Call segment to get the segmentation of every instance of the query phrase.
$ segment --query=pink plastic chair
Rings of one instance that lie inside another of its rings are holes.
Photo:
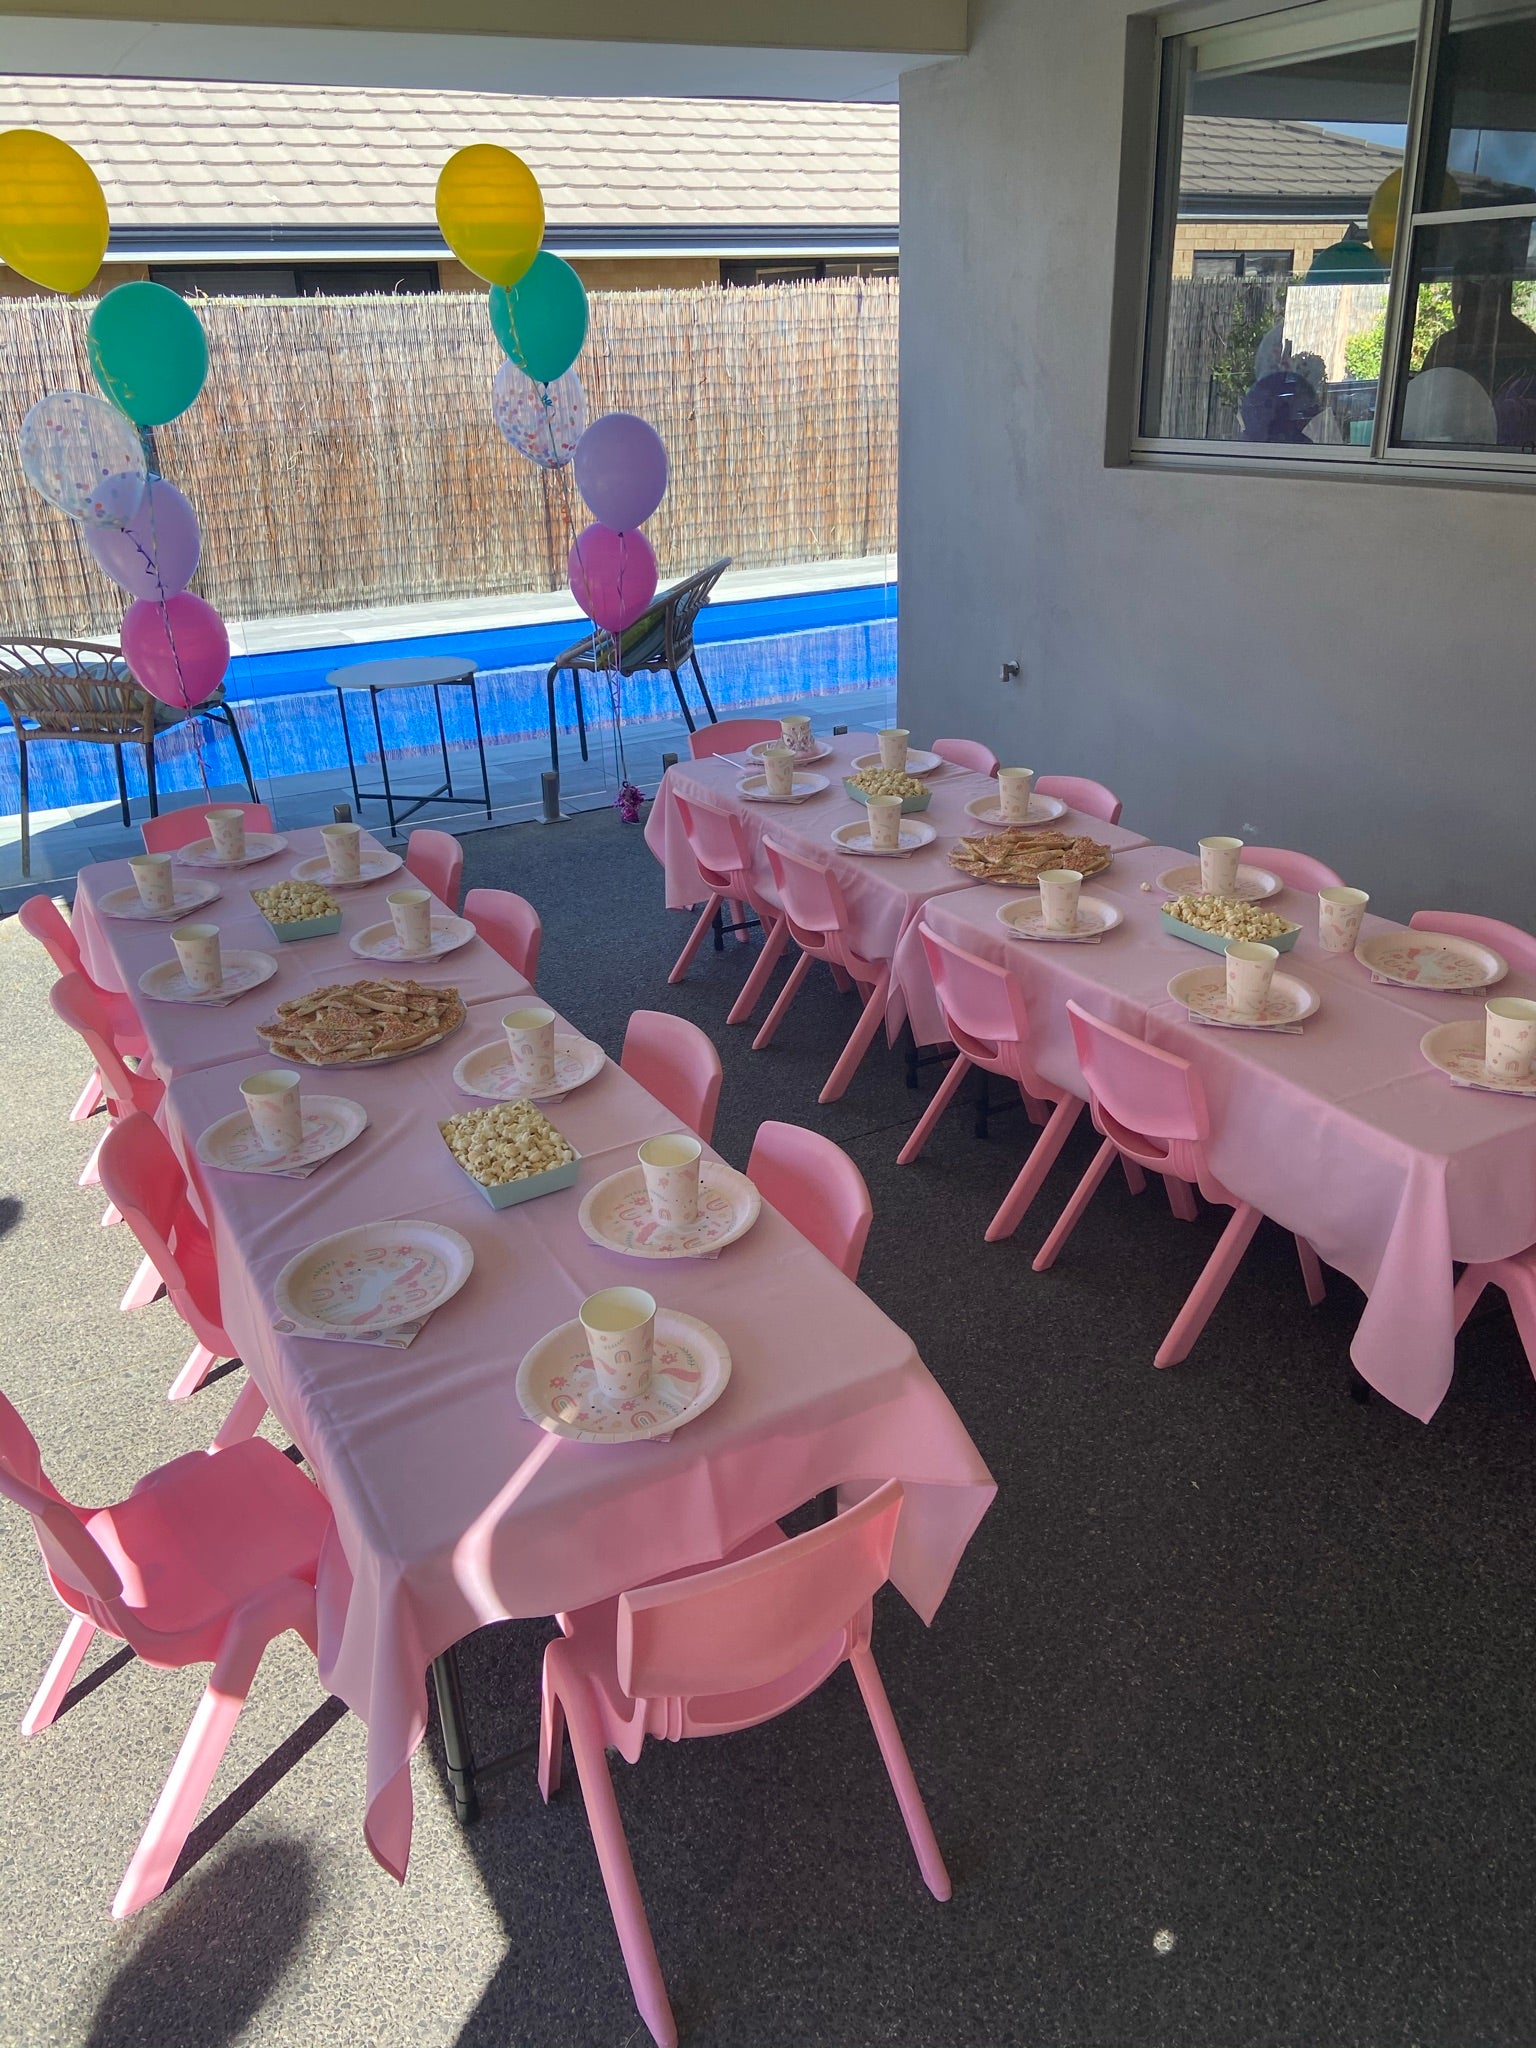
[[[464,857],[461,842],[452,834],[431,828],[419,828],[409,832],[404,868],[424,887],[431,891],[452,911],[458,911]]]
[[[50,896],[38,895],[24,900],[16,915],[25,930],[45,948],[60,975],[78,974],[92,984],[106,1013],[109,1036],[121,1059],[141,1059],[147,1056],[147,1043],[135,1004],[126,993],[103,990],[89,975],[71,926]],[[105,1103],[105,1093],[99,1072],[93,1072],[70,1114],[71,1122],[85,1122]],[[95,1185],[94,1167],[88,1167],[89,1180],[82,1180],[82,1185]]]
[[[68,1503],[45,1476],[36,1441],[11,1403],[0,1394],[0,1493],[30,1514],[52,1587],[73,1618],[20,1726],[29,1737],[52,1724],[96,1630],[124,1642],[148,1665],[169,1670],[210,1661],[215,1668],[114,1901],[113,1917],[126,1918],[162,1893],[212,1782],[267,1644],[291,1627],[316,1651],[315,1581],[318,1556],[332,1517],[322,1495],[274,1445],[253,1436],[182,1456],[149,1472],[118,1504],[91,1510]],[[113,1737],[109,1731],[99,1770],[111,1783]]]
[[[771,1526],[717,1567],[701,1569],[558,1618],[564,1634],[545,1649],[538,1783],[546,1801],[559,1789],[567,1725],[593,1839],[637,2006],[659,2048],[675,2048],[677,2032],[613,1790],[605,1748],[637,1762],[647,1736],[668,1740],[727,1733],[764,1723],[802,1701],[845,1661],[851,1664],[923,1878],[935,1899],[948,1900],[951,1884],[870,1647],[873,1595],[886,1581],[903,1495],[893,1480],[829,1522],[791,1540]]]
[[[777,719],[731,719],[709,725],[690,734],[688,743],[691,759],[698,760],[722,754],[742,755],[752,745],[780,739],[781,727]]]
[[[856,1281],[873,1215],[872,1201],[862,1173],[845,1151],[818,1133],[782,1122],[766,1121],[758,1127],[746,1173],[761,1195],[851,1280]]]
[[[1064,775],[1049,775],[1036,778],[1034,788],[1040,794],[1057,798],[1079,813],[1112,824],[1119,823],[1122,809],[1121,800],[1104,785],[1088,778]]]
[[[1511,966],[1522,972],[1536,972],[1536,938],[1524,930],[1501,921],[1478,915],[1456,912],[1418,911],[1410,918],[1410,928],[1417,930],[1428,930],[1462,937],[1489,947],[1501,954]]]
[[[170,1401],[184,1400],[201,1385],[216,1361],[239,1356],[223,1327],[220,1290],[214,1248],[205,1224],[193,1208],[187,1179],[169,1143],[151,1116],[134,1112],[112,1126],[102,1143],[99,1162],[104,1189],[129,1225],[165,1287],[173,1306],[197,1339],[196,1346],[169,1389]]]
[[[754,1051],[768,1046],[817,959],[850,977],[863,997],[863,1012],[818,1099],[823,1105],[841,1097],[885,1017],[890,981],[890,962],[871,963],[855,952],[848,936],[851,924],[843,891],[834,873],[767,839],[763,845],[786,916],[786,927],[802,951],[753,1044]]]
[[[1188,1355],[1234,1274],[1262,1218],[1260,1211],[1227,1191],[1210,1173],[1205,1147],[1211,1128],[1200,1076],[1191,1063],[1097,1019],[1069,1000],[1067,1005],[1079,1062],[1089,1089],[1093,1121],[1105,1141],[1032,1264],[1036,1272],[1048,1270],[1072,1232],[1117,1153],[1143,1169],[1168,1177],[1171,1195],[1176,1182],[1193,1183],[1208,1200],[1235,1211],[1205,1267],[1154,1359],[1158,1368],[1176,1364]],[[1295,1242],[1309,1301],[1315,1306],[1325,1297],[1321,1268],[1312,1246],[1298,1234]]]
[[[763,950],[727,1015],[727,1023],[745,1022],[755,1007],[788,943],[789,929],[779,905],[771,901],[754,872],[754,855],[743,825],[736,813],[693,797],[676,799],[677,813],[699,872],[711,892],[703,911],[670,974],[669,986],[682,982],[722,903],[745,903],[756,915],[763,929]]]
[[[80,1035],[100,1077],[109,1114],[114,1121],[138,1111],[154,1117],[163,1098],[164,1086],[148,1061],[132,1069],[119,1054],[113,1032],[109,997],[81,971],[62,975],[49,991],[50,1005],[60,1020]],[[121,1304],[124,1313],[145,1305],[156,1297],[162,1283],[151,1259],[145,1257]],[[105,1136],[97,1143],[78,1180],[81,1187],[101,1186],[100,1158]],[[112,1227],[123,1219],[111,1200],[101,1222]]]
[[[1285,886],[1307,892],[1315,892],[1327,887],[1342,886],[1342,878],[1324,862],[1309,855],[1285,849],[1245,846],[1241,858],[1243,863],[1266,869],[1276,875]]]
[[[214,807],[238,810],[243,813],[247,832],[271,833],[275,830],[270,808],[266,804],[247,802],[221,804],[212,798],[143,820],[141,829],[145,850],[150,853],[171,852],[209,836],[205,811]]]
[[[703,1031],[686,1019],[661,1012],[638,1010],[629,1019],[620,1060],[620,1067],[707,1144],[711,1139],[723,1076],[719,1053]]]
[[[510,891],[478,887],[466,893],[461,913],[474,925],[479,936],[532,985],[535,981],[542,939],[542,924],[538,912],[526,899]]]
[[[951,763],[988,776],[997,776],[999,763],[997,755],[983,743],[963,738],[941,738],[933,741],[931,751]]]
[[[1505,1292],[1531,1369],[1536,1374],[1536,1246],[1505,1259],[1467,1266],[1456,1284],[1453,1297],[1455,1327],[1459,1332],[1487,1286],[1497,1286]]]
[[[1045,1102],[1054,1106],[1006,1198],[985,1231],[986,1240],[993,1243],[1012,1234],[1040,1188],[1084,1106],[1082,1100],[1045,1081],[1034,1068],[1029,1055],[1030,1028],[1023,990],[1005,967],[991,963],[921,926],[919,933],[948,1033],[958,1049],[955,1059],[898,1158],[902,1166],[916,1160],[973,1064],[1015,1081],[1028,1103]]]

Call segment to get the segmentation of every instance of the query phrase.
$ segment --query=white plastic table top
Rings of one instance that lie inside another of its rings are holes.
[[[365,1105],[369,1128],[306,1181],[273,1180],[203,1167],[192,1151],[198,1133],[237,1105],[240,1065],[201,1069],[171,1083],[165,1119],[213,1224],[226,1326],[246,1365],[301,1448],[336,1511],[338,1533],[320,1576],[322,1679],[368,1722],[368,1841],[382,1864],[403,1875],[411,1830],[409,1759],[426,1726],[424,1676],[429,1660],[482,1622],[574,1608],[727,1551],[770,1520],[835,1484],[853,1498],[895,1475],[908,1489],[892,1578],[918,1611],[929,1619],[996,1488],[957,1416],[904,1333],[766,1203],[754,1230],[714,1259],[646,1266],[589,1242],[576,1219],[586,1189],[634,1159],[635,1147],[676,1120],[614,1064],[548,1112],[583,1157],[578,1185],[524,1205],[493,1212],[451,1159],[434,1125],[471,1104],[452,1084],[454,1060],[495,1026],[473,1015],[458,1039],[396,1066],[316,1075],[316,1083]],[[719,1330],[733,1355],[732,1380],[717,1405],[668,1441],[597,1447],[550,1436],[522,1416],[513,1386],[521,1355],[599,1286],[632,1282]],[[405,1350],[321,1341],[275,1333],[273,1283],[287,1258],[332,1231],[394,1216],[447,1222],[471,1242],[477,1263],[468,1283]]]
[[[437,960],[394,963],[366,960],[351,952],[350,937],[369,926],[389,921],[388,893],[401,885],[402,869],[371,883],[335,891],[343,919],[338,934],[295,941],[279,941],[253,903],[251,891],[289,878],[296,864],[325,851],[318,826],[287,833],[288,846],[268,860],[235,870],[196,870],[217,882],[222,894],[199,915],[219,927],[223,946],[263,951],[277,961],[277,975],[226,1005],[209,1007],[151,1001],[137,987],[142,972],[174,955],[173,925],[104,917],[98,908],[104,894],[133,883],[127,860],[92,864],[80,870],[72,922],[88,973],[105,988],[128,991],[138,1007],[157,1072],[166,1080],[192,1069],[262,1054],[255,1027],[271,1018],[278,1002],[328,982],[364,979],[412,979],[429,986],[454,986],[470,1008],[526,994],[530,984],[479,936]],[[466,1050],[467,1024],[446,1043]]]
[[[1482,1015],[1483,997],[1428,993],[1376,983],[1351,954],[1325,954],[1317,940],[1317,897],[1288,889],[1268,905],[1302,926],[1302,936],[1280,965],[1318,990],[1322,1005],[1298,1035],[1218,1029],[1192,1023],[1166,990],[1176,972],[1220,959],[1164,932],[1157,913],[1165,892],[1140,886],[1188,855],[1146,845],[1123,856],[1089,887],[1120,905],[1126,921],[1095,945],[1044,945],[1009,938],[995,913],[1015,892],[995,886],[935,900],[922,920],[938,934],[1009,966],[1027,996],[1034,1059],[1044,1078],[1085,1094],[1065,1006],[1070,997],[1091,1013],[1192,1060],[1199,1069],[1212,1116],[1211,1165],[1220,1182],[1285,1227],[1308,1237],[1325,1263],[1353,1277],[1369,1297],[1350,1350],[1358,1370],[1389,1399],[1427,1422],[1444,1396],[1453,1372],[1452,1262],[1509,1256],[1536,1242],[1536,1103],[1456,1087],[1422,1058],[1420,1040],[1432,1024]],[[927,975],[915,926],[900,960],[909,988]],[[1536,977],[1510,972],[1499,991],[1536,997]],[[1281,1311],[1307,1314],[1301,1288]],[[1366,930],[1391,928],[1387,920],[1367,918]]]

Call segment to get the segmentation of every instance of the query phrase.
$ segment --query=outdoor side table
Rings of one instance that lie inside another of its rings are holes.
[[[381,800],[387,807],[390,836],[398,836],[397,818],[408,818],[436,800],[486,809],[488,820],[493,813],[475,679],[476,664],[461,657],[380,659],[352,664],[329,673],[328,680],[337,692],[354,801]],[[398,789],[391,780],[379,709],[379,693],[390,690],[429,687],[433,692],[444,782],[424,794]],[[454,792],[443,711],[442,690],[453,687],[468,687],[483,793],[477,797]],[[347,710],[347,692],[366,691],[372,716],[383,783],[382,789],[363,789],[359,784]]]

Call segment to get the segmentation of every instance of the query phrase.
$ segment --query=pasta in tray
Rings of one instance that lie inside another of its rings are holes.
[[[456,987],[429,987],[410,980],[364,980],[328,985],[279,1004],[273,1021],[257,1027],[257,1033],[277,1056],[316,1066],[383,1061],[422,1049],[446,1037],[464,1021],[465,1007]]]
[[[1058,868],[1073,869],[1085,878],[1100,873],[1111,864],[1110,848],[1085,836],[1022,829],[1004,830],[960,839],[950,851],[951,866],[982,881],[1019,885],[1035,883],[1042,872]]]

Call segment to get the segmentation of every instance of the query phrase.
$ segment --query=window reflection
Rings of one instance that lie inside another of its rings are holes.
[[[1415,318],[1398,439],[1407,446],[1536,448],[1536,264],[1533,260],[1531,221],[1501,219],[1422,227],[1415,234],[1413,275]]]

